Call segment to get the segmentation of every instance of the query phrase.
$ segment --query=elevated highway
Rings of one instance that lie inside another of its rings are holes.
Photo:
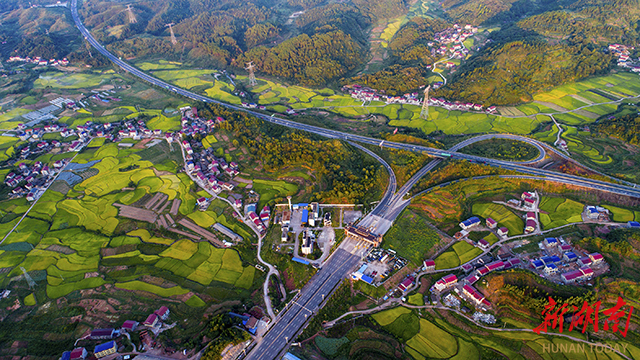
[[[386,141],[379,139],[299,123],[273,115],[269,115],[218,101],[180,88],[149,75],[116,57],[97,42],[81,22],[77,9],[77,0],[72,0],[71,5],[72,17],[77,27],[86,39],[95,49],[124,70],[144,81],[179,95],[201,102],[217,104],[233,110],[242,111],[268,122],[298,130],[308,132],[329,138],[396,149],[425,153],[437,159],[422,169],[396,193],[395,176],[388,165],[373,153],[373,156],[383,163],[389,172],[390,183],[380,203],[361,223],[369,223],[381,233],[387,230],[378,225],[391,223],[408,202],[402,198],[418,180],[432,169],[443,159],[460,159],[516,171],[535,177],[608,192],[616,194],[640,198],[640,190],[633,187],[530,167],[526,165],[544,159],[545,150],[537,141],[514,135],[494,135],[467,140],[449,151],[417,145]],[[306,323],[322,306],[331,293],[344,277],[351,272],[361,259],[366,250],[359,245],[355,239],[346,238],[338,249],[329,258],[301,291],[277,317],[267,334],[256,343],[246,358],[252,360],[264,360],[280,358]],[[492,137],[504,137],[529,143],[539,149],[540,155],[536,161],[518,163],[464,154],[456,151],[470,143]],[[376,217],[387,220],[382,222],[372,221]],[[368,153],[372,154],[368,149],[355,145]]]

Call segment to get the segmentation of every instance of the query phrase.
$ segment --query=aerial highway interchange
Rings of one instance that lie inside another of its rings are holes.
[[[418,180],[434,168],[445,158],[460,159],[480,163],[526,174],[531,178],[551,181],[628,196],[640,198],[640,189],[630,186],[572,175],[526,166],[545,159],[547,145],[525,137],[506,134],[489,134],[468,139],[447,150],[437,149],[418,145],[393,142],[304,124],[225,103],[180,88],[149,75],[118,58],[104,48],[90,33],[85,27],[79,17],[77,7],[77,0],[72,0],[71,9],[73,20],[85,39],[98,51],[130,74],[173,93],[201,102],[218,104],[233,110],[242,111],[268,122],[298,130],[305,131],[330,138],[344,140],[373,156],[384,165],[389,173],[389,185],[381,201],[360,223],[370,228],[375,233],[383,234],[409,202],[405,196]],[[283,355],[307,322],[320,308],[343,278],[350,273],[366,253],[367,247],[353,238],[347,238],[342,243],[298,294],[289,302],[272,323],[266,335],[254,343],[245,359],[258,360],[276,359]],[[527,142],[538,149],[540,155],[534,160],[518,163],[475,156],[457,152],[463,147],[489,138],[505,138]],[[436,159],[425,166],[397,191],[395,176],[389,165],[374,153],[355,142],[394,149],[426,153]],[[563,155],[551,148],[550,150],[566,159]]]

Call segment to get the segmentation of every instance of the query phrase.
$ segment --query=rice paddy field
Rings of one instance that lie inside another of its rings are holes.
[[[53,71],[51,72],[42,73],[39,78],[34,83],[34,88],[45,88],[49,87],[55,89],[77,89],[97,87],[106,84],[111,84],[111,81],[116,78],[121,78],[112,71],[75,73],[68,74],[61,72]]]
[[[397,115],[394,111],[386,110],[389,106],[382,108],[367,108],[373,113],[379,113],[386,116],[392,121],[388,122],[390,126],[403,126],[422,129],[425,133],[430,133],[436,131],[441,131],[447,134],[467,134],[489,132],[506,132],[518,134],[530,134],[544,119],[536,117],[529,118],[524,116],[513,118],[487,114],[456,111],[450,111],[442,108],[434,107],[430,107],[428,119],[421,119],[420,116],[421,107],[413,105],[389,105],[396,107]]]
[[[207,303],[243,294],[256,286],[259,277],[254,266],[243,260],[238,250],[216,248],[206,241],[197,242],[174,235],[159,233],[155,225],[118,216],[118,209],[113,203],[129,205],[144,204],[154,194],[161,193],[167,195],[167,201],[182,200],[176,220],[185,216],[195,218],[200,225],[208,227],[219,221],[248,239],[253,237],[237,220],[213,213],[205,223],[196,217],[194,185],[186,175],[167,172],[159,174],[158,169],[175,169],[181,158],[180,150],[162,142],[150,148],[123,148],[114,143],[93,144],[78,155],[74,160],[73,168],[90,174],[65,187],[54,187],[45,193],[17,228],[0,246],[0,270],[0,284],[20,280],[22,267],[34,277],[42,291],[36,292],[33,299],[28,298],[28,303],[43,303],[51,299],[66,297],[78,290],[91,289],[106,291],[110,288],[167,298],[177,298],[191,292],[193,296],[182,299],[190,307],[201,307],[207,304],[197,293],[207,294]],[[0,234],[4,237],[30,206],[25,199],[2,201],[0,213]],[[38,158],[48,163],[74,154],[60,154]],[[166,283],[149,280],[163,278]]]
[[[613,216],[612,216],[611,220],[617,222],[640,221],[640,211],[627,209],[610,205],[604,205],[604,207],[610,211]]]
[[[550,197],[542,197],[539,207],[541,211],[539,214],[540,221],[544,228],[545,229],[550,229],[565,225],[567,224],[581,222],[582,220],[581,214],[585,205],[569,199]]]
[[[578,342],[543,333],[539,335],[531,332],[503,331],[498,327],[494,330],[488,329],[477,330],[467,318],[446,310],[423,312],[400,307],[382,311],[371,315],[373,325],[359,325],[335,338],[323,336],[320,343],[315,342],[324,354],[338,357],[341,354],[353,354],[368,349],[380,357],[384,354],[388,358],[399,358],[399,351],[410,355],[410,358],[418,360],[437,359],[468,360],[482,358],[494,358],[494,354],[502,354],[504,358],[522,360],[534,358],[556,359],[543,349],[559,346],[583,345]],[[589,344],[585,344],[586,353],[576,352],[570,357],[562,356],[561,359],[603,359],[618,360],[623,358],[613,352],[591,353]],[[626,356],[633,358],[640,352],[638,348],[627,340],[617,340],[609,344],[618,344],[617,349],[624,350]],[[571,335],[581,339],[587,338],[575,330]],[[393,340],[385,339],[383,334],[392,334]],[[376,340],[366,342],[361,340],[365,336]]]
[[[451,246],[451,248],[438,256],[435,260],[437,270],[444,269],[448,269],[456,267],[472,260],[476,257],[482,254],[482,250],[464,241],[460,241]]]

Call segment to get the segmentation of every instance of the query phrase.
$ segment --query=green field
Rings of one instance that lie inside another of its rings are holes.
[[[449,250],[439,255],[435,260],[435,265],[437,270],[454,268],[460,265],[460,261],[458,255],[453,251]]]
[[[122,148],[112,143],[86,149],[74,159],[77,164],[91,163],[97,174],[86,178],[73,186],[71,190],[47,191],[16,230],[5,241],[0,254],[0,266],[11,270],[0,275],[0,281],[21,275],[21,266],[28,271],[41,271],[46,281],[46,298],[37,297],[38,302],[65,296],[77,290],[95,288],[107,283],[125,289],[146,291],[161,296],[169,296],[207,287],[233,287],[237,292],[253,288],[256,275],[255,267],[249,264],[244,265],[237,250],[214,248],[210,243],[166,238],[155,232],[155,226],[119,217],[114,203],[131,204],[157,193],[166,193],[170,199],[179,198],[183,200],[180,211],[191,216],[195,209],[195,195],[191,181],[185,174],[169,174],[157,175],[153,168],[167,163],[177,152],[166,151],[168,145],[164,142],[151,148]],[[0,231],[9,231],[29,206],[25,199],[3,201],[3,215],[10,214],[6,221],[0,224]],[[166,288],[140,280],[143,276],[165,272],[176,285]],[[219,221],[240,234],[251,238],[244,226],[233,218],[228,219],[211,211],[213,222]],[[96,275],[106,268],[123,265],[129,269],[110,272],[116,275],[104,278]],[[205,306],[203,298],[193,295],[186,304],[193,307]],[[75,155],[70,153],[40,158],[51,166],[53,161]],[[65,249],[61,252],[47,249],[52,245]],[[124,225],[128,232],[115,231]],[[105,254],[106,248],[114,249]]]
[[[272,180],[253,179],[253,186],[256,192],[260,193],[260,206],[265,205],[269,203],[273,200],[277,198],[282,198],[287,196],[294,195],[298,192],[298,186],[295,184],[289,183],[282,180],[270,181]]]
[[[460,241],[452,245],[450,249],[439,255],[435,260],[437,270],[453,268],[470,261],[482,254],[482,250],[464,241]]]
[[[455,338],[450,334],[436,326],[432,323],[424,319],[420,319],[420,332],[408,341],[406,344],[420,354],[428,358],[447,358],[456,354],[457,350],[457,343]]]
[[[54,71],[42,73],[38,79],[34,81],[34,88],[43,88],[50,87],[56,89],[78,89],[96,87],[105,84],[110,84],[113,78],[118,77],[112,72],[74,73],[66,73]]]
[[[406,258],[415,264],[421,264],[427,254],[434,246],[440,242],[440,237],[428,224],[426,220],[410,210],[404,210],[389,231],[384,235],[382,247],[383,246],[397,251],[398,255]]]
[[[423,295],[419,293],[414,293],[416,294],[411,295],[407,298],[407,302],[412,305],[421,306],[425,305],[424,304],[424,297]]]
[[[581,222],[582,220],[581,214],[584,208],[583,204],[567,199],[560,198],[542,197],[539,208],[542,211],[539,215],[541,224],[543,225],[544,229],[550,229],[572,223]]]
[[[388,325],[392,323],[399,317],[404,314],[412,313],[410,309],[401,306],[395,308],[376,313],[372,315],[373,319],[377,322],[382,326]]]
[[[604,205],[604,207],[609,210],[612,214],[612,220],[617,222],[640,221],[640,211],[636,211],[609,205]]]
[[[524,233],[524,223],[522,219],[511,211],[506,206],[492,203],[477,203],[473,205],[472,210],[473,214],[485,218],[492,218],[498,222],[498,226],[503,226],[509,228],[509,235],[519,235]]]
[[[131,282],[120,283],[116,283],[115,286],[117,288],[129,290],[140,291],[144,291],[149,292],[162,297],[168,297],[176,295],[181,295],[185,294],[190,291],[179,286],[175,286],[167,288],[163,288],[155,285],[146,283],[139,281],[129,281]]]

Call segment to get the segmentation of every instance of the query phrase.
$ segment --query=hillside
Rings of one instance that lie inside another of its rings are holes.
[[[489,49],[471,60],[454,76],[450,85],[440,90],[437,94],[454,100],[470,101],[490,105],[504,105],[531,101],[534,94],[562,84],[592,75],[606,72],[611,66],[612,57],[585,46],[551,45],[544,42],[531,42],[515,41]]]

